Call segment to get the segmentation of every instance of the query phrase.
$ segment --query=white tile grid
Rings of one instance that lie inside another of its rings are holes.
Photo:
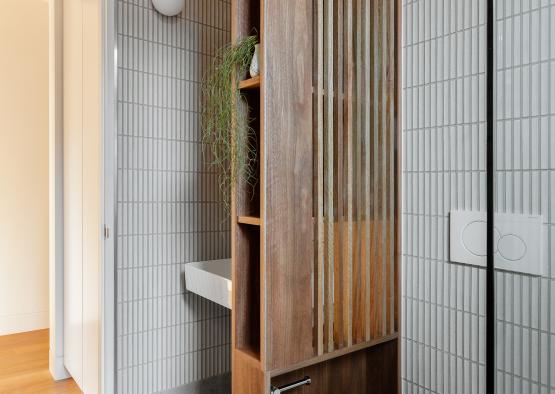
[[[118,0],[118,225],[117,288],[117,393],[151,393],[163,391],[228,371],[230,367],[230,318],[227,310],[184,290],[183,266],[185,262],[228,257],[230,233],[223,208],[218,202],[217,175],[203,164],[199,119],[200,81],[216,49],[230,41],[230,1],[214,0],[188,0],[183,15],[175,18],[162,17],[153,10],[150,0],[125,1]]]
[[[449,263],[448,213],[453,209],[485,209],[485,56],[485,8],[477,1],[418,0],[403,2],[403,189],[403,322],[403,349],[402,372],[404,393],[483,393],[485,381],[484,359],[485,321],[485,272],[477,268]]]
[[[548,275],[540,278],[504,272],[496,273],[497,338],[496,343],[496,384],[498,393],[520,392],[555,393],[555,264],[552,253],[554,243],[555,207],[555,137],[552,129],[555,125],[555,2],[542,0],[497,0],[496,5],[496,126],[495,130],[496,206],[499,212],[542,214],[544,222],[544,244],[543,253]]]
[[[403,269],[402,281],[403,299],[403,392],[482,393],[485,389],[484,361],[485,353],[485,272],[481,269],[449,263],[448,212],[454,209],[486,210],[485,129],[486,0],[418,0],[403,2]],[[555,212],[555,164],[553,128],[555,120],[555,1],[498,0],[496,4],[497,54],[496,202],[498,211],[506,212],[543,214],[545,223],[544,256],[550,267],[548,276],[541,278],[502,272],[497,273],[497,392],[502,393],[555,393],[555,343],[554,260],[550,253],[555,241],[553,229]]]

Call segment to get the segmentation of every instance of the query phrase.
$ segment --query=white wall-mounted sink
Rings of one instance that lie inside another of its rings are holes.
[[[187,290],[206,298],[231,310],[232,285],[231,276],[231,259],[223,259],[221,260],[214,260],[195,262],[189,263],[185,265],[185,284]]]

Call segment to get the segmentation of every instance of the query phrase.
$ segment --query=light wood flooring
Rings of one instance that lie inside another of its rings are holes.
[[[72,378],[55,382],[50,375],[48,367],[49,351],[49,330],[40,330],[5,336],[0,336],[0,394],[47,393],[65,394],[82,393]]]

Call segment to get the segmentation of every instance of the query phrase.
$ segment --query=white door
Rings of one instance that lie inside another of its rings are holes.
[[[64,85],[64,229],[64,364],[78,385],[82,388],[83,362],[83,225],[83,116],[82,98],[83,94],[82,83],[83,76],[82,57],[82,35],[74,33],[79,31],[82,24],[82,7],[80,1],[64,1],[63,19],[64,23]]]
[[[63,0],[63,39],[64,165],[64,355],[64,365],[85,394],[99,393],[100,316],[101,228],[102,218],[100,201],[101,189],[101,115],[100,0]]]

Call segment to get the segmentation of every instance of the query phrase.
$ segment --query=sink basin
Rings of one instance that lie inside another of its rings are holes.
[[[185,281],[186,289],[207,299],[217,303],[231,310],[232,281],[231,280],[231,259],[223,259],[221,260],[214,260],[195,262],[189,263],[185,265]]]

